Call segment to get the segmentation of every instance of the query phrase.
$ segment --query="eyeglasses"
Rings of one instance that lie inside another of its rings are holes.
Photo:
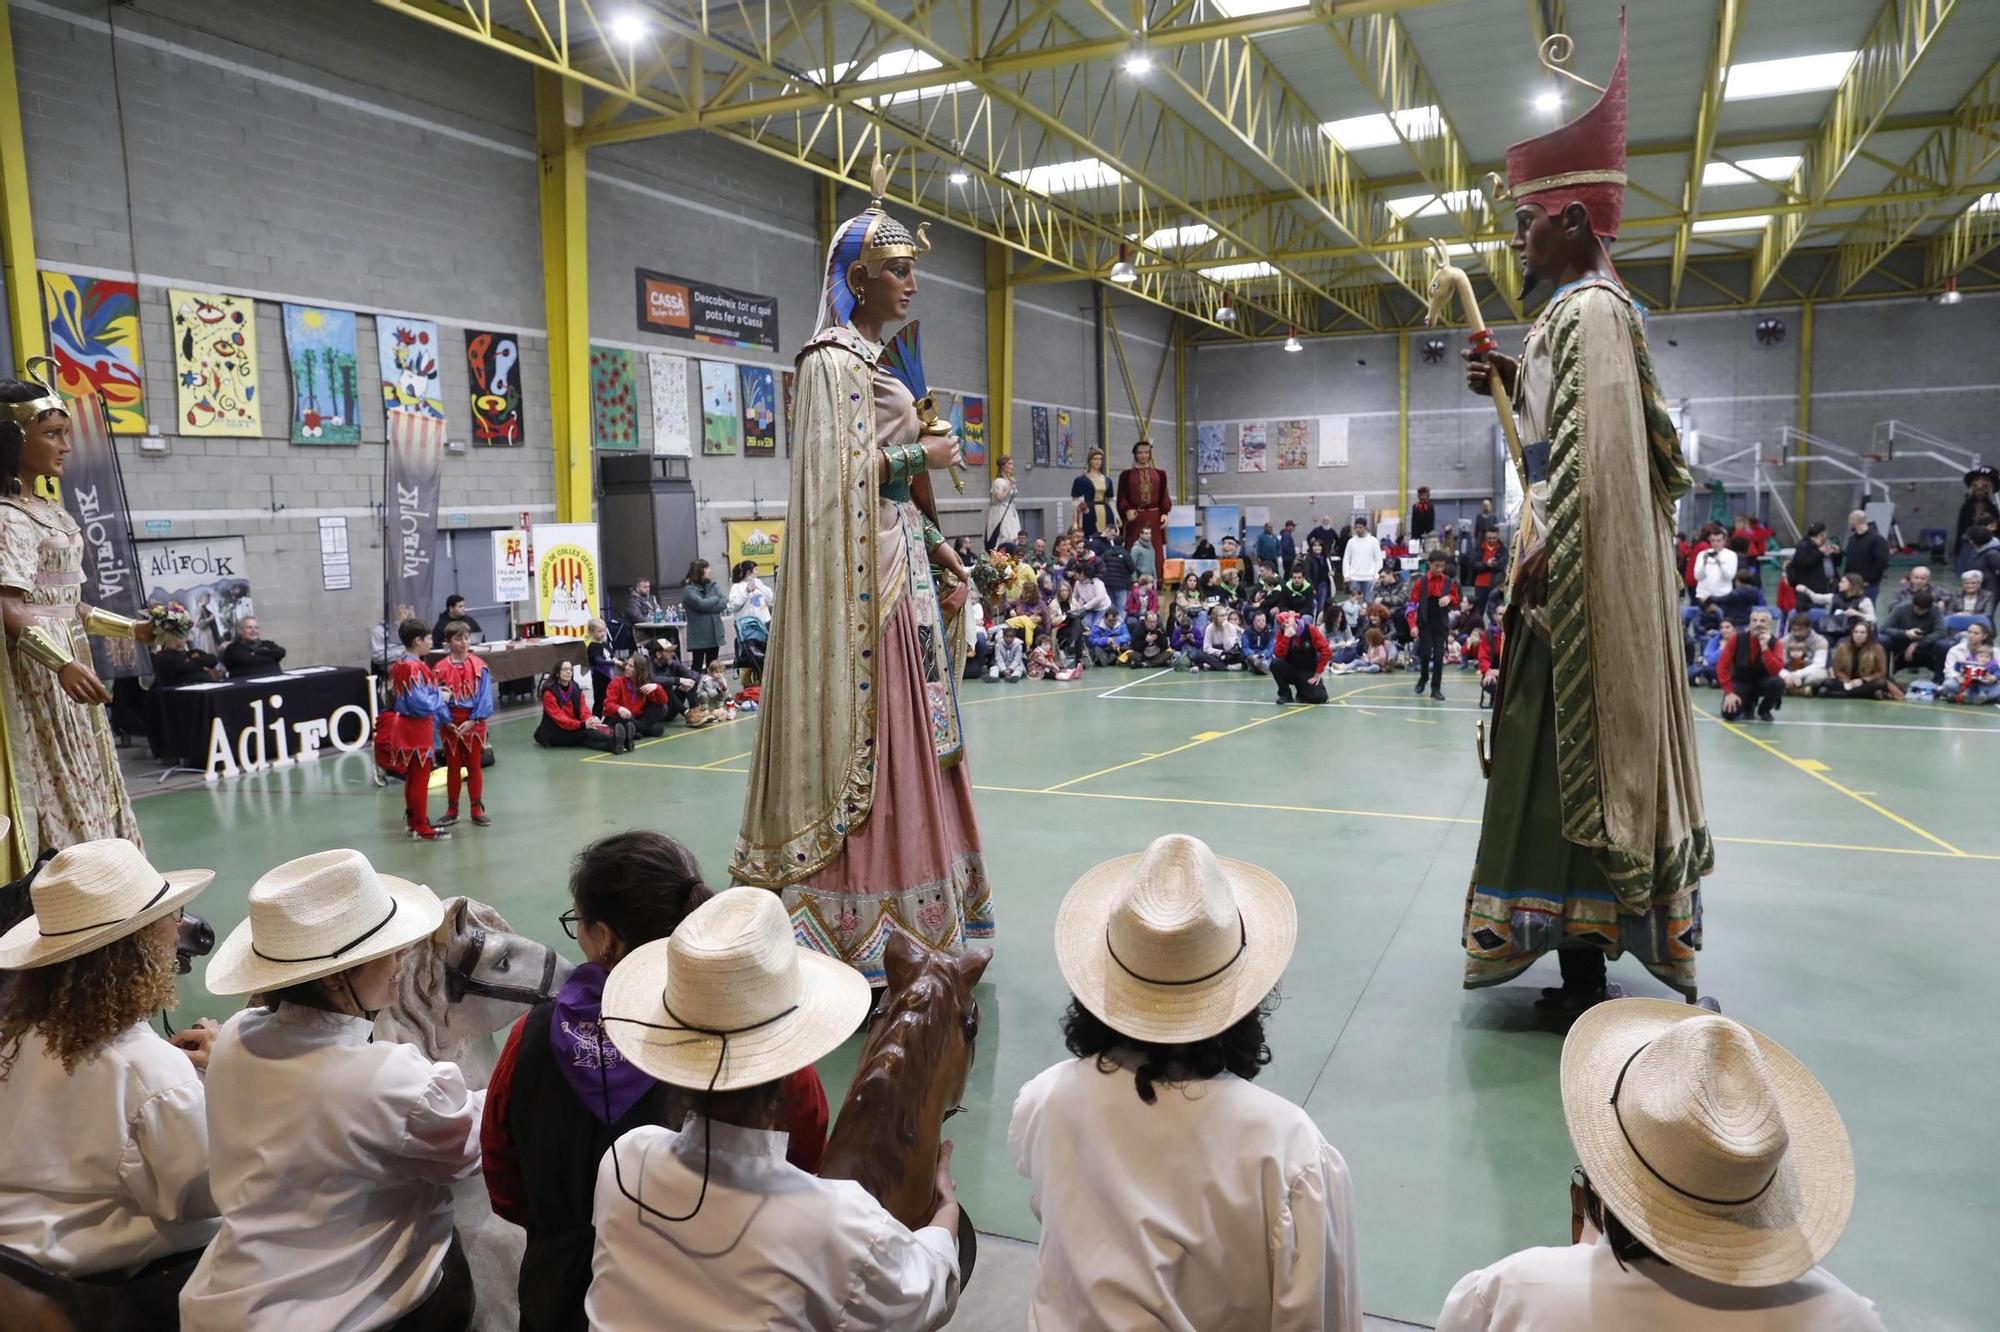
[[[581,919],[573,908],[560,914],[558,919],[567,937],[574,941],[579,939],[578,928]]]

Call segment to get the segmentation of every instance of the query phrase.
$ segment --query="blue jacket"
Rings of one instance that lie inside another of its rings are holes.
[[[1129,630],[1123,620],[1114,627],[1102,621],[1089,631],[1088,640],[1091,647],[1122,651],[1128,649],[1130,645]]]
[[[1242,634],[1241,647],[1246,659],[1253,658],[1270,659],[1274,651],[1275,639],[1275,631],[1269,628],[1260,631],[1251,626],[1245,626]]]

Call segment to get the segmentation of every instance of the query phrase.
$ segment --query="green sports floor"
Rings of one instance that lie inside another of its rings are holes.
[[[1026,1184],[1013,1173],[1004,1140],[1014,1089],[1063,1054],[1056,1021],[1066,999],[1049,937],[1061,894],[1086,867],[1176,830],[1277,871],[1298,898],[1301,935],[1269,1036],[1276,1058],[1261,1081],[1306,1106],[1349,1163],[1357,1184],[1363,1300],[1368,1312],[1430,1323],[1455,1277],[1521,1246],[1566,1241],[1570,1153],[1556,1095],[1560,1036],[1540,1026],[1530,1006],[1539,986],[1556,983],[1551,960],[1507,988],[1463,992],[1456,932],[1483,798],[1472,742],[1477,692],[1470,675],[1452,675],[1445,705],[1412,697],[1410,676],[1332,678],[1333,707],[1277,707],[1264,679],[1097,670],[1077,682],[966,686],[968,747],[998,919],[997,957],[982,988],[983,1029],[966,1115],[952,1121],[961,1194],[982,1229],[1033,1239]],[[1852,1135],[1860,1175],[1853,1220],[1828,1265],[1905,1332],[1994,1327],[1989,1274],[2000,1178],[1991,1132],[2000,1098],[2000,988],[1993,965],[2000,836],[1993,795],[2000,758],[2000,712],[1934,705],[1790,700],[1774,725],[1735,730],[1707,717],[1697,727],[1719,869],[1707,885],[1702,989],[1794,1051],[1827,1085]],[[754,719],[664,737],[620,757],[536,750],[526,718],[499,722],[486,794],[496,823],[433,847],[402,838],[400,791],[374,789],[361,756],[141,800],[139,814],[155,864],[220,871],[198,908],[223,931],[237,922],[250,881],[281,859],[340,844],[362,848],[383,868],[495,904],[521,932],[559,943],[568,857],[588,839],[636,825],[681,837],[719,879],[739,820]],[[1612,968],[1629,994],[1666,995],[1634,962]],[[181,1017],[228,1012],[200,991],[196,970]],[[822,1069],[836,1099],[851,1069],[851,1044]],[[1720,695],[1698,690],[1696,708],[1713,713]]]

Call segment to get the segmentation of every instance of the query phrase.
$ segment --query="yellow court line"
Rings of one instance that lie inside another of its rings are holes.
[[[1057,695],[1066,695],[1085,696],[1085,691],[1071,688],[1048,688],[1033,691],[1000,693],[989,697],[974,699],[969,701],[965,700],[961,689],[960,708],[1001,701],[1018,700]]]
[[[744,752],[723,757],[706,764],[700,766],[704,769],[719,769],[723,764],[747,757],[754,751],[744,751]]]
[[[1172,755],[1293,715],[1311,710],[1312,705],[1300,705],[1279,713],[1257,719],[1238,727],[1218,732],[1204,732],[1203,736],[1167,750],[1144,754],[1137,758],[1093,772],[1084,774],[1043,789],[1043,793],[1058,793],[1073,785]]]
[[[745,714],[733,719],[698,728],[685,728],[674,734],[651,738],[637,743],[633,749],[644,748],[659,744],[688,738],[697,735],[711,733],[720,729],[753,719],[758,714]]]
[[[1724,730],[1754,745],[1910,832],[1932,843],[1953,857],[1967,857],[1967,853],[1909,820],[1814,768],[1818,761],[1794,758],[1767,741],[1743,729],[1743,724],[1731,725],[1706,709],[1697,706],[1692,709],[1698,714],[1714,722]]]

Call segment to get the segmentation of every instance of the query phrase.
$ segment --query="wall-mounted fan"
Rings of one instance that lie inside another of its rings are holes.
[[[1422,345],[1420,350],[1423,361],[1427,364],[1438,364],[1444,359],[1446,344],[1442,339],[1432,338],[1425,341]]]
[[[1784,341],[1787,329],[1783,321],[1776,318],[1767,318],[1759,321],[1755,328],[1755,338],[1759,345],[1770,347],[1779,345]]]

